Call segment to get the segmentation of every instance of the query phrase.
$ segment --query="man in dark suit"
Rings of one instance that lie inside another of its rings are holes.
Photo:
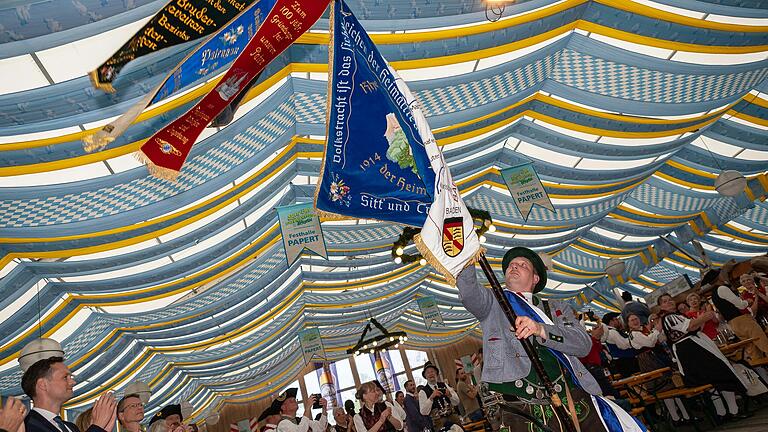
[[[433,430],[433,424],[430,416],[420,414],[419,401],[417,397],[417,392],[415,384],[412,380],[409,380],[404,383],[406,394],[404,401],[404,408],[406,412],[406,428],[407,432],[422,432],[426,430]]]
[[[26,432],[81,432],[75,424],[63,420],[59,415],[62,405],[73,396],[73,389],[75,382],[69,369],[63,362],[63,357],[52,357],[35,362],[25,372],[22,378],[22,387],[25,392],[34,402],[34,407],[27,416],[24,421]],[[86,432],[112,432],[117,415],[115,398],[110,392],[100,396],[93,406],[92,423]]]

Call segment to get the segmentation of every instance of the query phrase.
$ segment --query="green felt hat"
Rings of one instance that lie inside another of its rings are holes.
[[[547,282],[547,268],[538,254],[532,250],[524,247],[513,247],[506,252],[502,260],[502,270],[505,275],[506,271],[511,261],[517,257],[523,257],[529,260],[533,265],[535,271],[539,278],[539,281],[534,288],[534,293],[537,293],[543,289]]]

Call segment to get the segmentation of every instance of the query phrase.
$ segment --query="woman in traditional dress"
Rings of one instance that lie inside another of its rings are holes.
[[[718,415],[721,419],[733,416],[738,417],[738,408],[735,397],[735,392],[746,394],[746,388],[729,362],[712,340],[700,331],[705,322],[712,320],[715,315],[714,311],[706,311],[693,320],[678,313],[673,299],[669,294],[664,294],[658,298],[657,302],[660,307],[662,316],[662,327],[676,359],[680,370],[684,377],[687,384],[695,386],[710,384],[721,394],[722,398],[714,393],[712,398]],[[726,402],[728,410],[727,415],[722,399]]]
[[[690,308],[688,312],[684,314],[689,318],[693,319],[697,318],[706,312],[714,309],[707,302],[702,306],[700,295],[694,292],[689,294],[686,298],[686,302]],[[715,340],[718,334],[717,329],[719,321],[716,315],[710,320],[704,322],[700,330],[711,339]]]
[[[660,329],[642,325],[640,318],[633,313],[627,316],[628,326],[630,330],[629,337],[630,346],[638,352],[637,358],[641,373],[648,372],[670,366],[671,362],[663,348],[658,342],[661,335]],[[675,424],[690,421],[690,417],[682,401],[678,398],[662,400]],[[672,390],[675,386],[670,377],[665,376],[646,383],[642,386],[649,392],[656,394],[663,391]]]
[[[361,385],[357,391],[356,396],[361,402],[360,412],[354,416],[354,421],[356,432],[392,432],[403,429],[403,419],[397,417],[397,413],[391,403],[387,401],[381,402],[378,387],[374,382],[366,382]]]

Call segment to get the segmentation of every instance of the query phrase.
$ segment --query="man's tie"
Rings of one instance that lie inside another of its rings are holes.
[[[70,429],[64,422],[60,416],[55,416],[53,420],[58,425],[59,429],[63,432],[72,432]]]

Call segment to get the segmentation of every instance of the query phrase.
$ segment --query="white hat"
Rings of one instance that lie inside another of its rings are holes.
[[[194,408],[192,404],[188,401],[186,400],[182,400],[180,404],[182,415],[182,417],[186,419],[187,418],[191,417],[194,412]]]
[[[40,339],[36,339],[27,344],[21,351],[19,359],[19,363],[22,370],[24,372],[36,362],[53,357],[64,357],[64,352],[59,342],[49,338],[44,338]]]
[[[216,425],[219,421],[220,420],[220,416],[218,412],[214,412],[205,418],[205,423],[212,425]]]
[[[125,389],[125,395],[129,395],[134,394],[138,395],[141,401],[145,404],[149,403],[150,398],[151,394],[151,389],[147,384],[142,381],[134,381],[129,384]]]

